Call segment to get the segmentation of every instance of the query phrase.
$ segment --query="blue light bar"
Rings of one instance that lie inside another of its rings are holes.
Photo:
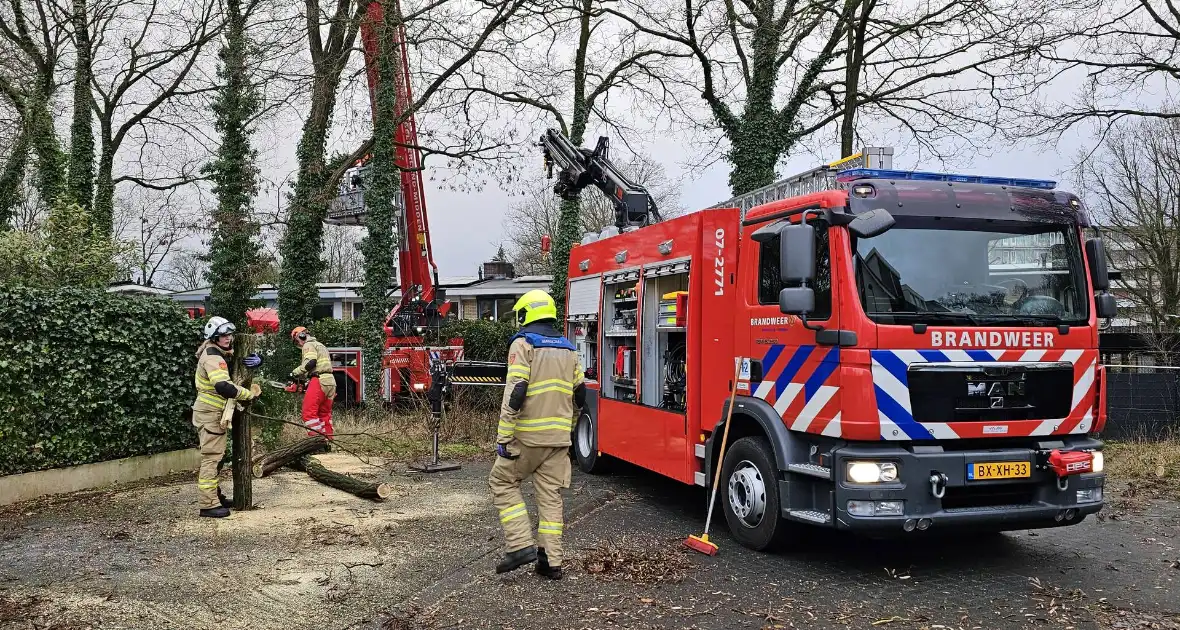
[[[947,173],[860,168],[847,170],[837,173],[836,177],[838,182],[849,182],[866,179],[898,179],[922,181],[942,181],[960,183],[992,184],[1008,186],[1051,190],[1056,187],[1056,181],[978,176]]]

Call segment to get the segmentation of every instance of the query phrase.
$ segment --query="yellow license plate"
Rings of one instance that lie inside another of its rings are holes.
[[[967,468],[967,480],[987,480],[1021,478],[1027,478],[1031,476],[1031,464],[1027,462],[988,462],[984,463],[968,463]]]

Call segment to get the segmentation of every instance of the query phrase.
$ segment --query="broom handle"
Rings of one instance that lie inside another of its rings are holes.
[[[731,392],[719,455],[719,459],[716,466],[704,532],[707,536],[710,527],[722,466],[722,462],[727,444],[727,440],[734,404],[736,397],[736,387],[738,378],[740,375],[741,360],[736,362],[734,378],[732,382]]]

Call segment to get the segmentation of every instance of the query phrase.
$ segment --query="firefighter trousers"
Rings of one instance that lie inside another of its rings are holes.
[[[318,378],[314,378],[307,385],[302,404],[302,415],[303,421],[308,430],[307,437],[314,437],[322,435],[330,439],[333,435],[332,414],[332,408],[336,390],[335,385],[326,385]]]
[[[522,481],[533,476],[539,520],[537,531],[540,541],[540,547],[544,548],[551,566],[560,566],[562,562],[563,505],[560,490],[569,487],[571,478],[571,466],[568,447],[539,447],[519,446],[520,456],[516,459],[497,457],[489,478],[493,499],[504,532],[507,552],[511,552],[534,545],[531,523],[520,489]]]
[[[201,459],[197,485],[199,509],[215,508],[220,506],[218,493],[220,464],[225,454],[227,439],[226,431],[220,427],[221,411],[201,411],[193,410],[193,424],[198,428],[199,444]]]

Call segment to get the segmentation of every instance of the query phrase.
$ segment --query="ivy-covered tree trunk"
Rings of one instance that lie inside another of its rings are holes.
[[[393,211],[400,182],[400,174],[396,161],[395,137],[398,119],[397,104],[401,82],[401,50],[398,40],[401,19],[400,8],[396,2],[388,2],[383,5],[382,19],[376,28],[377,42],[377,86],[375,96],[375,111],[373,156],[365,194],[367,234],[359,246],[364,258],[364,284],[362,291],[365,307],[362,313],[365,343],[365,391],[376,392],[380,390],[384,337],[384,321],[392,306],[388,293],[395,277],[395,253],[393,235]]]
[[[94,204],[94,214],[96,218],[96,226],[106,230],[107,234],[113,233],[114,205],[115,186],[113,180],[114,147],[108,142],[110,120],[99,121],[103,139],[98,161],[98,167],[96,177]]]
[[[553,250],[550,260],[550,266],[552,277],[550,292],[557,305],[560,318],[564,318],[564,306],[569,268],[570,253],[575,243],[579,241],[581,224],[581,207],[580,200],[562,200],[557,232],[554,238]]]
[[[280,244],[282,256],[277,303],[282,334],[288,334],[295,326],[307,326],[312,323],[313,311],[319,300],[317,283],[324,269],[322,258],[323,221],[327,214],[329,199],[323,196],[330,170],[325,158],[328,136],[342,73],[352,50],[366,2],[361,2],[352,12],[352,3],[340,3],[329,25],[329,35],[326,39],[320,36],[320,24],[313,20],[308,27],[309,53],[315,70],[312,79],[310,106],[306,116],[296,154],[298,173],[293,193],[289,196],[288,223]],[[276,368],[283,371],[292,368],[299,357],[293,345],[280,345],[275,357]],[[318,4],[308,1],[309,11],[315,11]]]
[[[258,247],[255,238],[259,227],[250,219],[252,202],[257,190],[256,153],[251,146],[248,123],[259,110],[259,100],[249,72],[247,56],[249,43],[245,33],[246,22],[241,10],[240,0],[226,0],[226,39],[219,54],[220,60],[219,76],[222,82],[212,108],[216,117],[215,128],[219,132],[221,144],[216,159],[205,168],[213,182],[218,204],[213,217],[216,224],[209,251],[212,314],[227,318],[240,329],[245,329],[246,313],[255,291],[255,279],[259,269]]]
[[[729,157],[732,166],[728,181],[734,196],[771,184],[775,179],[777,162],[790,146],[788,135],[790,119],[784,120],[774,103],[777,80],[778,37],[773,33],[759,31],[752,40],[751,76],[748,84],[745,105],[741,118],[727,130],[730,142]]]
[[[10,150],[10,154],[0,170],[0,232],[7,230],[15,208],[20,201],[22,186],[28,164],[28,155],[30,148],[29,134],[22,128],[15,139]]]
[[[550,292],[557,305],[560,318],[564,318],[564,311],[570,252],[580,236],[581,220],[580,200],[567,200],[562,202],[550,263],[552,278]],[[593,31],[592,21],[594,0],[581,0],[579,41],[575,53],[573,79],[573,108],[568,136],[572,143],[578,146],[582,144],[592,105],[587,99],[587,57],[590,39]]]
[[[76,56],[74,79],[73,102],[68,177],[69,194],[77,204],[92,211],[95,150],[93,123],[91,81],[93,72],[92,65],[92,46],[87,15],[87,0],[73,0],[71,18]],[[112,231],[112,217],[91,211],[96,228],[109,235]]]
[[[31,142],[32,148],[37,160],[35,182],[43,202],[52,207],[58,203],[68,203],[69,199],[60,199],[67,192],[65,188],[65,173],[66,159],[61,149],[53,124],[53,119],[47,100],[43,100],[38,96],[28,98],[25,114],[27,123],[32,135]]]

